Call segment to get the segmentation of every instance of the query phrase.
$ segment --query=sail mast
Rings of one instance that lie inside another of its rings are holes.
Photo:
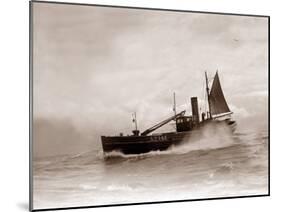
[[[208,82],[207,72],[205,71],[206,85],[206,90],[208,103],[209,111],[209,117],[212,118],[211,112],[210,99],[210,93],[209,89]],[[208,111],[207,113],[207,118],[208,116]]]
[[[176,118],[176,114],[177,116],[176,109],[176,95],[174,91],[173,96],[173,100],[174,102],[173,109],[175,116],[175,120]]]
[[[138,129],[137,124],[137,120],[136,113],[135,111],[132,115],[133,119],[134,120],[132,120],[135,125],[135,131],[139,130]]]

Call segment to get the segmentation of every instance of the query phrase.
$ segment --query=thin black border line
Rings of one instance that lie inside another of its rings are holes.
[[[265,197],[270,196],[270,16],[268,15],[239,14],[233,13],[216,12],[198,11],[184,10],[168,9],[156,8],[134,7],[127,6],[107,5],[97,4],[79,3],[61,2],[51,1],[29,0],[29,7],[29,103],[30,101],[29,110],[29,149],[30,153],[29,162],[29,211],[43,211],[60,210],[81,209],[105,207],[128,206],[150,204],[172,203],[183,202],[188,202],[212,200],[235,199],[242,198]],[[145,202],[129,203],[111,204],[101,205],[85,206],[69,207],[55,208],[37,209],[33,209],[33,165],[32,161],[33,153],[33,147],[32,143],[33,139],[33,88],[33,6],[32,8],[33,3],[42,3],[70,5],[90,6],[101,7],[117,8],[130,9],[137,9],[157,11],[176,12],[180,12],[208,14],[221,15],[244,16],[262,18],[267,18],[268,22],[268,194],[253,195],[235,196],[225,197],[203,198],[197,199],[175,200],[163,201]]]
[[[138,9],[158,11],[171,12],[180,12],[199,13],[205,14],[224,15],[243,16],[256,17],[265,18],[269,17],[269,15],[265,15],[249,14],[230,13],[224,12],[212,12],[204,11],[188,10],[172,9],[154,8],[141,7],[133,6],[112,5],[98,4],[83,3],[67,2],[49,1],[33,0],[31,0],[31,2],[38,3],[44,3],[59,4],[68,5],[87,6],[105,7],[114,8],[133,9]]]
[[[258,195],[240,196],[220,197],[209,198],[201,199],[196,199],[178,200],[161,201],[151,202],[143,202],[133,203],[115,204],[101,205],[91,206],[87,206],[69,207],[55,208],[39,209],[35,209],[31,211],[42,211],[61,210],[82,209],[96,208],[103,207],[111,207],[128,206],[141,205],[160,204],[171,203],[190,202],[212,200],[219,200],[232,199],[251,198],[264,197],[268,197],[271,195],[267,194],[260,194],[262,195]]]

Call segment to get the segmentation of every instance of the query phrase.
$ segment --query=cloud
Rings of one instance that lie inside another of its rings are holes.
[[[268,90],[263,90],[259,91],[256,91],[250,92],[244,95],[247,95],[245,96],[256,97],[261,97],[268,98]]]

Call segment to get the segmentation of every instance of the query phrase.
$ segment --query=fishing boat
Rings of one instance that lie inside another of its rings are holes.
[[[235,125],[235,121],[231,120],[231,114],[233,113],[229,108],[224,96],[217,71],[213,79],[211,89],[209,89],[209,80],[206,72],[205,71],[206,91],[209,111],[202,112],[200,117],[198,107],[198,101],[197,97],[191,97],[191,107],[192,115],[185,115],[186,111],[184,110],[178,113],[176,112],[175,93],[174,94],[174,108],[173,106],[174,115],[156,124],[150,128],[140,132],[137,126],[137,120],[136,113],[133,114],[133,120],[135,127],[131,135],[124,136],[121,132],[119,136],[101,136],[103,151],[106,153],[114,151],[118,151],[127,154],[135,154],[146,153],[152,151],[162,151],[166,150],[173,145],[177,145],[184,141],[187,142],[190,136],[199,135],[204,127],[207,125],[211,125],[224,124],[231,127]],[[167,124],[173,121],[175,124],[175,131],[171,132],[159,133],[153,134],[154,131]]]

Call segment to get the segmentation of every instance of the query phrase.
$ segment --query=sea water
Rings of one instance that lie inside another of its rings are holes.
[[[69,207],[145,202],[197,199],[254,195],[268,194],[268,133],[267,129],[237,130],[231,133],[223,128],[218,130],[204,130],[201,137],[190,138],[184,141],[178,146],[172,146],[166,151],[155,151],[138,155],[125,155],[117,151],[105,154],[101,149],[97,149],[74,155],[68,155],[42,158],[34,160],[33,175],[34,184],[33,197],[35,209]]]

